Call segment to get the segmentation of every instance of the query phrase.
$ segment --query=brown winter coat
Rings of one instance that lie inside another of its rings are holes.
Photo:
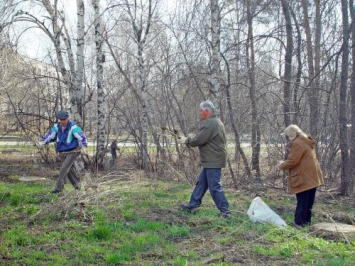
[[[319,162],[318,162],[314,148],[315,142],[311,137],[298,136],[293,140],[288,159],[280,165],[281,170],[289,170],[288,185],[288,192],[291,194],[295,194],[320,186],[324,184],[323,177]]]

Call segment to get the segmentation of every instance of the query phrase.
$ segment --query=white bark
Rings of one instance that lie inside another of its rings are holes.
[[[96,57],[96,66],[97,76],[96,74],[97,82],[97,108],[98,112],[97,131],[97,153],[96,155],[97,165],[99,169],[104,169],[105,141],[105,124],[106,120],[105,111],[105,95],[103,77],[103,54],[102,50],[103,40],[101,27],[100,10],[100,0],[93,0],[92,3],[94,8],[95,18],[94,22],[95,32]]]
[[[65,17],[60,17],[57,8],[58,0],[54,0],[53,6],[49,0],[41,0],[44,6],[49,14],[52,21],[53,32],[52,39],[56,52],[59,67],[65,84],[69,90],[71,106],[71,115],[77,124],[78,123],[82,127],[82,116],[83,90],[82,86],[83,72],[83,67],[84,33],[84,7],[83,0],[77,0],[78,8],[78,29],[77,66],[75,67],[74,57],[69,35],[65,26]],[[65,51],[68,57],[69,66],[70,72],[66,67],[63,52],[61,45],[61,39],[63,42],[65,47]],[[61,19],[62,25],[58,24]],[[74,80],[70,77],[74,77]]]
[[[220,111],[220,53],[220,37],[221,25],[220,10],[218,0],[210,0],[211,10],[211,32],[212,38],[211,45],[212,50],[211,71],[212,71],[211,76],[211,86],[209,95],[210,99],[214,104],[216,108],[216,115],[219,115]]]
[[[69,88],[72,86],[70,76],[65,66],[64,61],[64,60],[61,48],[60,33],[61,30],[58,24],[58,17],[56,5],[57,5],[57,0],[55,0],[54,5],[55,6],[52,6],[49,0],[43,0],[42,2],[44,6],[49,14],[52,20],[53,33],[52,38],[52,39],[56,52],[58,63],[59,68],[62,75],[63,76],[65,85]]]
[[[147,170],[148,164],[148,133],[149,129],[148,120],[148,116],[147,95],[145,85],[145,70],[143,54],[143,44],[139,43],[138,45],[138,49],[139,71],[139,87],[141,93],[142,105],[141,124],[142,122],[142,153],[143,167],[146,171]]]
[[[148,134],[149,130],[148,117],[148,106],[147,95],[145,83],[145,68],[143,52],[144,52],[144,46],[148,36],[151,24],[152,14],[153,16],[152,0],[149,0],[148,14],[146,23],[142,22],[142,18],[135,13],[133,13],[130,7],[130,3],[126,0],[127,10],[130,17],[138,50],[139,76],[139,89],[142,107],[141,119],[142,137],[141,149],[143,170],[148,170]],[[136,12],[136,5],[133,12]],[[139,22],[139,16],[141,20]],[[143,28],[145,24],[145,29]]]
[[[83,87],[84,65],[84,50],[85,42],[84,38],[85,34],[85,26],[84,21],[85,11],[84,0],[77,0],[77,40],[76,63],[76,74],[74,82],[73,92],[71,101],[72,103],[72,107],[73,113],[78,116],[74,117],[75,121],[83,117],[83,108],[84,92]]]

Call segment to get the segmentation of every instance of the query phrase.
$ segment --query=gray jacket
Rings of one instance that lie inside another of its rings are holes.
[[[224,126],[222,122],[214,115],[213,115],[207,119],[202,121],[199,131],[195,136],[187,139],[185,144],[189,147],[194,147],[198,146],[200,153],[200,163],[202,167],[207,168],[224,168],[226,165],[227,154],[226,149],[226,136]]]

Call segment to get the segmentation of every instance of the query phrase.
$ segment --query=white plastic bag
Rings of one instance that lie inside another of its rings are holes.
[[[257,222],[262,223],[270,223],[281,226],[287,226],[286,222],[267,205],[260,197],[255,197],[257,198],[254,198],[247,212],[248,215],[250,220],[255,223]]]

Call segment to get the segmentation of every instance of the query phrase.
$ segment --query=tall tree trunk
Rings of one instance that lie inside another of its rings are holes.
[[[210,0],[211,10],[211,33],[212,37],[211,46],[212,51],[211,70],[211,86],[209,96],[211,100],[214,104],[216,109],[216,115],[219,115],[221,113],[220,106],[220,96],[219,98],[220,91],[220,39],[221,23],[220,10],[218,0]]]
[[[315,69],[314,86],[315,90],[314,92],[317,103],[315,110],[313,110],[317,113],[314,115],[314,120],[318,123],[313,125],[316,129],[314,136],[315,137],[319,136],[318,135],[318,130],[320,115],[320,109],[322,105],[319,104],[320,98],[321,97],[320,90],[320,74],[321,68],[320,64],[321,56],[321,36],[322,32],[321,15],[321,0],[314,0],[316,10],[315,19],[315,31],[314,36],[315,34],[314,45],[314,71]]]
[[[290,8],[287,0],[281,0],[282,7],[286,25],[286,33],[287,39],[285,57],[285,68],[283,78],[283,104],[284,120],[284,124],[285,128],[291,124],[290,110],[291,100],[291,95],[292,73],[292,64],[293,42],[293,32],[290,12]],[[289,154],[289,148],[287,144],[285,147],[285,158],[287,158]],[[287,184],[283,177],[283,184],[285,188]],[[287,173],[283,172],[284,177]]]
[[[69,36],[65,26],[65,19],[60,17],[57,6],[58,4],[58,0],[54,0],[53,4],[48,0],[42,0],[43,5],[47,11],[52,21],[53,36],[51,37],[56,53],[59,68],[64,80],[64,83],[69,91],[71,106],[71,116],[74,118],[75,122],[82,126],[82,113],[80,112],[84,96],[82,90],[82,85],[78,88],[78,82],[73,81],[72,77],[77,78],[77,69],[83,73],[84,62],[83,64],[84,38],[84,4],[80,4],[84,0],[77,0],[78,25],[78,33],[77,55],[82,54],[82,57],[78,59],[77,63],[81,63],[83,67],[77,66],[76,70],[75,68],[74,58]],[[65,65],[64,52],[67,54],[70,68],[69,72]],[[63,50],[61,39],[63,40],[65,49]],[[58,24],[61,18],[62,25]],[[79,29],[80,24],[80,31]]]
[[[104,169],[105,143],[106,138],[105,135],[105,124],[106,120],[105,113],[105,97],[103,77],[103,55],[102,48],[103,42],[100,8],[100,0],[93,0],[92,4],[94,9],[95,17],[94,23],[95,31],[96,60],[96,66],[97,92],[97,115],[98,119],[97,124],[97,146],[96,159],[97,167],[100,171]]]
[[[142,136],[141,145],[140,149],[142,157],[142,165],[144,170],[147,171],[149,159],[148,154],[148,133],[149,129],[148,116],[148,93],[147,95],[145,80],[146,72],[143,53],[144,51],[144,46],[148,37],[152,20],[154,10],[152,0],[148,1],[147,19],[146,24],[143,20],[143,16],[137,14],[137,1],[133,7],[133,13],[130,3],[126,0],[125,1],[126,5],[129,17],[130,17],[134,33],[135,41],[137,45],[138,51],[139,77],[139,88],[141,107],[141,122]],[[144,23],[146,28],[144,30]],[[142,10],[143,13],[146,10]]]
[[[291,93],[292,71],[292,64],[293,42],[293,34],[291,18],[289,7],[287,0],[281,0],[282,7],[285,18],[286,26],[287,42],[286,46],[285,61],[284,82],[283,86],[284,96],[283,103],[284,119],[284,123],[285,127],[289,126],[291,123],[290,113]]]
[[[315,68],[313,48],[311,28],[310,26],[308,8],[308,0],[302,0],[303,13],[304,17],[304,24],[306,36],[307,60],[308,64],[309,80],[308,97],[310,108],[309,131],[312,136],[317,137],[318,133],[319,108],[319,101],[318,97],[319,93],[319,88],[316,87],[317,85],[315,81]],[[320,41],[320,33],[317,34],[314,46],[317,45],[316,41]],[[320,14],[316,14],[316,22],[320,21]],[[320,29],[320,25],[316,26],[316,31]],[[316,8],[316,12],[319,12],[320,8]],[[319,48],[314,48],[318,51]],[[319,66],[317,62],[318,69],[319,71]]]
[[[295,14],[290,6],[289,5],[289,9],[293,18],[295,26],[297,33],[297,46],[296,50],[297,66],[297,71],[295,84],[293,94],[293,107],[294,113],[292,123],[294,124],[298,124],[299,109],[298,91],[301,83],[302,69],[301,49],[302,45],[302,40],[300,28],[296,17]]]
[[[261,174],[260,169],[260,164],[259,160],[260,154],[260,130],[257,117],[258,113],[256,103],[256,88],[255,65],[255,53],[254,48],[253,25],[253,16],[251,12],[251,6],[250,0],[247,0],[247,12],[248,34],[246,51],[247,59],[247,65],[249,77],[249,94],[251,102],[252,122],[252,137],[251,141],[252,149],[252,169],[255,170],[257,178],[260,178]]]
[[[52,21],[53,37],[53,39],[52,39],[56,53],[59,68],[64,80],[64,84],[66,85],[69,90],[70,94],[72,92],[71,88],[73,87],[71,79],[69,73],[66,68],[65,66],[62,49],[61,46],[61,34],[60,32],[61,30],[58,24],[58,19],[57,0],[55,0],[53,6],[51,4],[49,0],[43,0],[42,2],[44,6],[49,14]]]
[[[341,159],[341,185],[340,190],[342,195],[349,195],[349,187],[351,178],[348,171],[349,157],[348,149],[347,124],[347,88],[348,76],[349,54],[349,35],[348,0],[341,0],[342,11],[343,33],[343,52],[342,56],[341,79],[340,89],[339,110],[340,141]]]
[[[352,60],[353,64],[352,64],[351,87],[351,121],[352,127],[351,126],[350,148],[350,162],[351,162],[355,162],[355,63],[354,65],[355,59],[355,27],[353,23],[351,26],[351,31],[352,49],[351,47],[352,55]],[[349,179],[348,193],[350,194],[353,192],[354,188],[355,169],[355,165],[354,163],[350,163],[349,166],[350,167],[349,172]],[[349,7],[352,21],[355,21],[355,11],[354,0],[349,0]]]
[[[139,71],[139,89],[141,94],[142,114],[141,112],[142,142],[141,151],[143,168],[144,170],[148,170],[148,132],[149,130],[148,117],[147,94],[145,84],[145,68],[143,54],[143,45],[140,41],[138,44],[138,49]]]
[[[227,68],[227,80],[228,82],[225,88],[226,93],[226,97],[228,109],[229,118],[234,135],[235,139],[236,149],[236,156],[238,152],[239,153],[242,159],[247,177],[251,177],[252,175],[247,158],[241,146],[240,137],[235,121],[234,113],[232,105],[230,90],[230,83],[231,85],[230,76],[231,76],[230,71],[229,63],[225,57],[223,57],[225,63]]]
[[[83,103],[84,101],[83,80],[84,74],[84,51],[85,39],[84,41],[85,33],[85,25],[84,21],[85,11],[84,0],[77,0],[77,38],[76,61],[76,73],[74,83],[73,91],[71,100],[72,104],[72,110],[74,114],[74,120],[84,128],[85,127],[83,119],[84,117]]]

